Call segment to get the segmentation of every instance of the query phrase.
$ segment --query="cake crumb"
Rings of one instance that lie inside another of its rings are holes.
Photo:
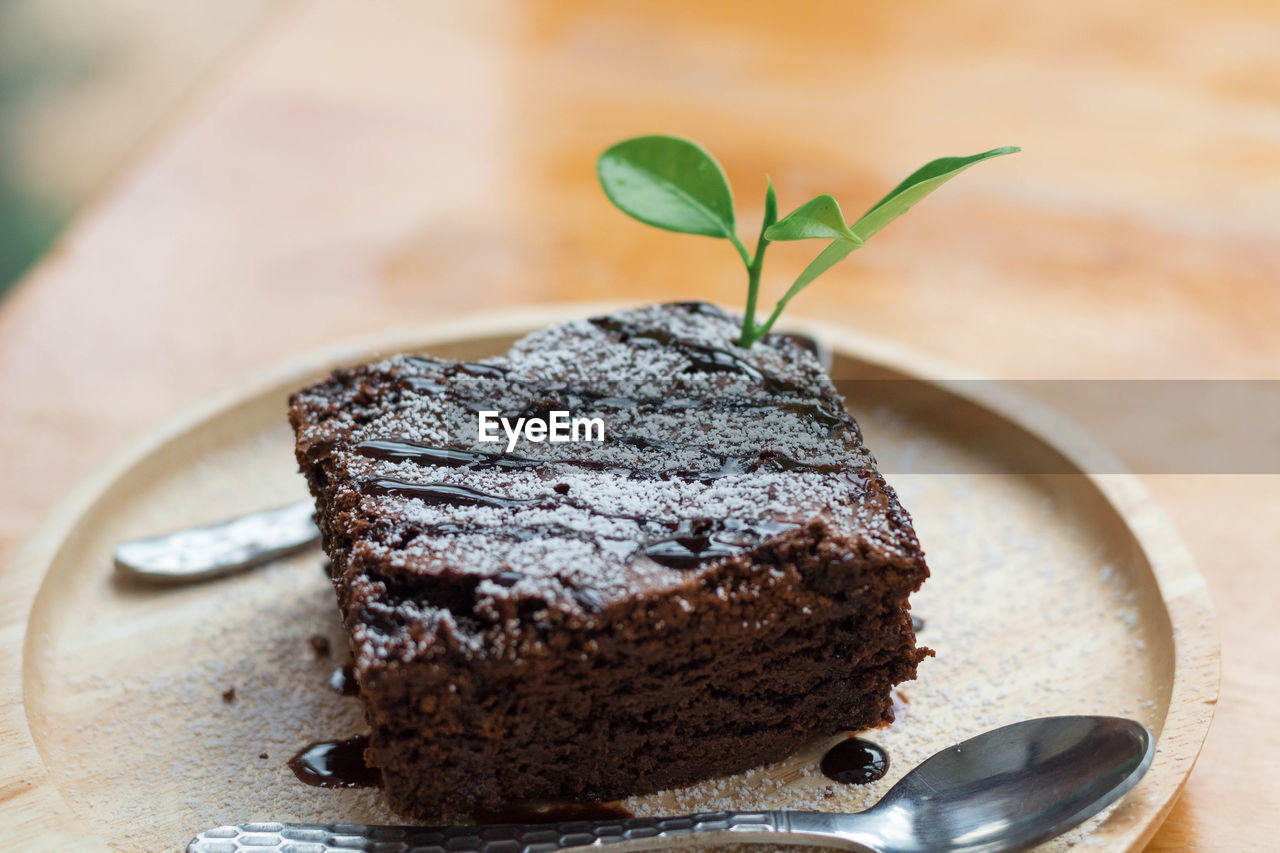
[[[222,692],[221,697],[223,702],[227,704],[231,704],[235,702],[236,698],[236,690],[234,686],[228,688]]]
[[[325,636],[321,634],[315,634],[309,637],[308,642],[316,657],[321,658],[329,657],[331,652],[331,645],[329,639]]]

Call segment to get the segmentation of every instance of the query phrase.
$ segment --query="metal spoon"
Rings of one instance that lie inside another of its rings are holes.
[[[765,843],[819,846],[870,853],[994,853],[1024,850],[1068,830],[1096,814],[1133,787],[1151,764],[1155,746],[1149,731],[1137,721],[1110,717],[1067,716],[1043,718],[1009,725],[949,747],[907,773],[874,807],[857,814],[786,811],[701,813],[688,816],[469,827],[381,827],[346,824],[297,824],[263,823],[221,827],[203,832],[187,846],[188,853],[264,853],[396,850],[429,853],[468,851],[475,853],[527,853],[606,845],[621,850],[684,848],[719,843]]]

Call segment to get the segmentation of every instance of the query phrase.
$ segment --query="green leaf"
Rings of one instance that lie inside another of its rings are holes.
[[[641,222],[671,231],[722,238],[736,239],[732,194],[726,177],[720,166],[706,150],[690,140],[666,135],[647,135],[624,140],[605,151],[598,160],[597,171],[604,192],[619,209]]]
[[[807,202],[767,229],[765,236],[772,241],[790,241],[812,239],[834,239],[847,241],[861,245],[864,239],[849,229],[836,198],[828,194],[823,194]]]
[[[1000,147],[974,156],[942,158],[932,161],[912,174],[874,206],[851,227],[854,241],[842,236],[834,239],[802,272],[778,302],[770,316],[745,345],[767,334],[789,301],[817,278],[862,245],[865,241],[949,179],[975,163],[1022,150],[1016,147]],[[786,239],[775,235],[783,224],[796,216],[798,224],[795,233],[803,233],[806,229],[814,233],[789,239],[802,239],[826,235],[819,233],[821,227],[832,227],[837,216],[842,223],[843,218],[834,199],[829,196],[820,196],[796,210],[765,233],[771,240]],[[812,224],[817,218],[814,214],[815,209],[821,212],[821,225]],[[819,205],[825,199],[830,199],[830,205]],[[808,209],[804,217],[797,216]]]
[[[984,160],[1017,152],[1022,149],[1011,146],[1005,146],[967,157],[947,157],[934,160],[914,172],[875,205],[852,226],[852,230],[864,240],[868,239],[919,201],[966,168]]]
[[[765,197],[764,210],[762,222],[762,237],[768,239],[765,233],[770,227],[776,223],[778,218],[777,211],[778,210],[776,192],[770,176],[766,175],[767,188]]]
[[[862,244],[839,240],[828,245],[802,272],[780,300],[780,305],[784,306],[793,297],[805,288],[814,280],[858,248]]]

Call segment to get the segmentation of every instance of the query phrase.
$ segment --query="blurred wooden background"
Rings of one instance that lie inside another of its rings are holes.
[[[0,296],[39,254],[85,199],[121,172],[180,103],[230,53],[273,15],[287,8],[291,0],[223,0],[217,3],[187,0],[6,0],[0,3]]]
[[[280,357],[375,329],[548,300],[700,298],[740,305],[744,276],[728,244],[648,230],[611,209],[594,182],[593,159],[610,141],[657,130],[696,137],[721,158],[735,187],[745,232],[759,217],[766,171],[777,184],[783,210],[826,191],[856,212],[929,157],[1019,143],[1025,153],[974,169],[887,230],[795,301],[791,310],[867,330],[1001,378],[1280,378],[1280,7],[1269,0],[846,3],[688,2],[332,0],[243,1],[203,31],[190,4],[159,45],[197,44],[178,66],[141,63],[131,80],[166,117],[163,129],[120,131],[128,105],[76,112],[20,160],[48,182],[85,170],[77,185],[105,186],[28,278],[0,306],[1,558],[77,478],[146,427]],[[1276,540],[1280,476],[1146,476],[1188,541],[1215,595],[1223,631],[1224,685],[1215,725],[1189,788],[1151,850],[1268,850],[1280,835],[1279,787],[1269,773],[1280,761]],[[765,280],[770,296],[806,262],[806,245],[774,247]],[[96,136],[116,147],[95,173],[79,161]],[[138,137],[150,141],[121,162]]]

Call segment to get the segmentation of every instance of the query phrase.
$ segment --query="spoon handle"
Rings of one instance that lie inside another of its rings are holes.
[[[396,850],[424,853],[541,853],[567,849],[618,845],[627,850],[686,849],[696,843],[796,843],[869,850],[816,827],[806,828],[791,823],[804,824],[811,813],[781,811],[729,812],[696,813],[683,816],[570,821],[559,823],[440,827],[376,826],[352,824],[308,824],[254,823],[218,827],[202,832],[188,844],[187,853],[302,853],[345,853]]]
[[[123,543],[117,547],[114,556],[117,571],[124,576],[149,582],[180,583],[220,576],[271,560],[316,542],[321,535],[312,520],[313,505],[309,500],[279,508],[251,513],[221,523],[175,531],[157,536]]]

